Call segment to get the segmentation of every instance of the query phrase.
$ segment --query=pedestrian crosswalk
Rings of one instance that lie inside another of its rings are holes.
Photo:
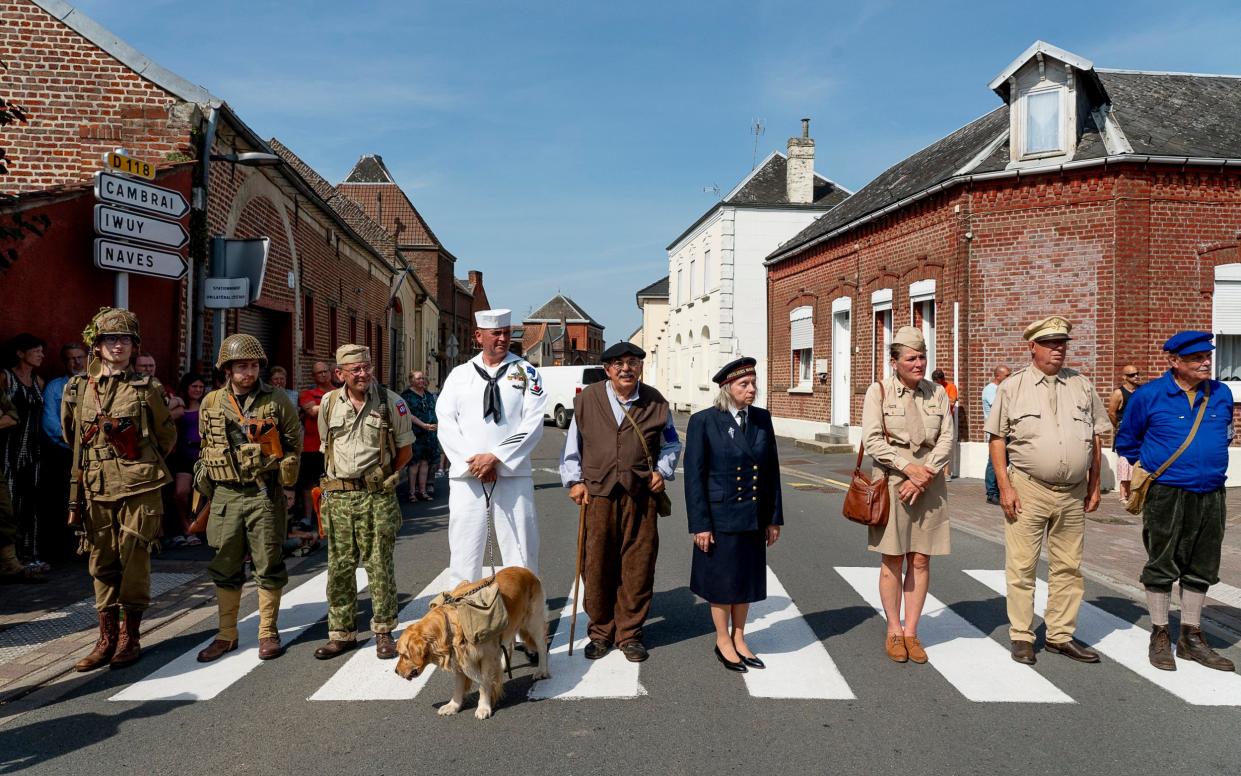
[[[963,570],[964,584],[987,596],[982,607],[951,606],[929,594],[918,631],[933,671],[962,698],[974,703],[1067,704],[1083,701],[1080,687],[1061,688],[1049,677],[1044,661],[1033,667],[1012,662],[1005,637],[997,632],[995,615],[981,626],[968,618],[987,608],[1002,617],[1002,605],[987,592],[1005,593],[1003,570]],[[743,675],[745,690],[752,698],[830,700],[862,699],[875,691],[855,694],[849,676],[872,682],[874,668],[887,665],[876,631],[874,648],[860,655],[840,648],[841,643],[819,637],[772,568],[767,569],[768,599],[751,607],[746,640],[769,666]],[[633,699],[659,693],[659,687],[647,687],[643,680],[644,664],[631,663],[616,649],[600,660],[587,661],[582,653],[588,641],[582,589],[574,611],[571,585],[558,615],[549,652],[551,678],[531,683],[527,696],[533,700]],[[1114,663],[1191,705],[1241,706],[1241,675],[1214,671],[1179,659],[1177,672],[1160,672],[1149,665],[1146,654],[1149,632],[1087,602],[1079,614],[1078,637],[1105,655],[1104,666]],[[198,664],[194,658],[210,637],[109,698],[113,701],[211,700],[257,668],[257,612],[239,623],[243,648],[211,664]],[[309,701],[344,701],[409,700],[419,696],[433,679],[430,669],[410,682],[396,676],[392,661],[379,661],[368,641],[339,664],[330,677],[308,693]],[[281,636],[288,645],[326,614],[326,574],[319,574],[287,593],[282,601]],[[882,618],[877,567],[835,567],[837,582],[824,582],[862,600]],[[424,614],[432,596],[449,586],[449,570],[443,570],[399,614],[401,629]],[[1046,604],[1046,582],[1038,582],[1035,610],[1041,615]],[[571,619],[576,618],[574,656],[568,654]],[[359,590],[366,586],[365,571],[357,570]],[[263,667],[266,672],[288,662],[286,658]]]

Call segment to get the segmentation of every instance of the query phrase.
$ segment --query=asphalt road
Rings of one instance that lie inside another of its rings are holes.
[[[785,486],[786,531],[767,559],[786,596],[771,594],[764,629],[752,628],[751,644],[771,665],[769,676],[727,674],[715,661],[708,608],[687,591],[690,554],[679,479],[670,486],[677,512],[663,524],[654,605],[645,636],[652,658],[639,667],[612,657],[588,666],[580,654],[553,654],[551,690],[534,685],[520,659],[493,719],[475,720],[473,695],[455,718],[435,715],[451,693],[451,677],[435,672],[411,699],[374,699],[391,690],[391,663],[314,660],[311,653],[326,637],[326,623],[311,591],[326,559],[301,565],[286,594],[286,602],[303,588],[299,615],[311,623],[282,658],[241,672],[206,700],[109,700],[121,692],[149,689],[154,671],[185,695],[203,692],[204,680],[183,660],[213,634],[213,617],[147,652],[140,664],[30,695],[23,703],[31,709],[0,727],[0,773],[363,774],[499,773],[602,774],[799,773],[943,774],[1048,773],[1129,774],[1172,770],[1189,774],[1233,774],[1241,761],[1241,676],[1180,670],[1167,689],[1119,662],[1146,648],[1144,611],[1124,595],[1087,581],[1087,600],[1096,632],[1115,650],[1096,666],[1041,652],[1033,669],[1009,661],[1003,596],[965,572],[1002,570],[1002,547],[962,532],[953,532],[953,554],[933,561],[931,594],[946,606],[923,620],[923,639],[932,654],[929,665],[893,664],[883,654],[884,623],[870,603],[877,557],[865,549],[865,531],[840,518],[840,493]],[[558,615],[572,586],[577,514],[554,474],[564,433],[548,425],[536,458],[536,497],[542,533],[542,573],[553,617]],[[410,508],[396,552],[403,606],[431,583],[447,565],[447,507],[443,500]],[[531,699],[555,694],[617,697]],[[568,619],[552,623],[563,643]],[[1241,661],[1241,649],[1232,644],[1225,653]],[[246,597],[242,616],[254,610],[253,596]],[[309,700],[318,693],[351,700]],[[365,595],[359,621],[370,620]]]

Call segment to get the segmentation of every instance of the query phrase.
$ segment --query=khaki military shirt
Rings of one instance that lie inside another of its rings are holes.
[[[77,434],[102,415],[121,420],[128,419],[137,427],[140,438],[140,453],[137,461],[117,458],[102,429],[82,449],[83,483],[89,498],[96,501],[116,501],[128,496],[157,489],[173,479],[163,459],[175,446],[176,430],[163,394],[163,387],[157,379],[134,371],[113,375],[103,375],[100,361],[92,360],[86,375],[72,378],[66,386],[61,407],[62,432],[65,442],[73,448]]]
[[[401,396],[373,384],[360,412],[349,399],[345,388],[332,390],[323,397],[318,418],[319,433],[325,455],[325,467],[328,476],[333,478],[354,479],[362,477],[365,472],[381,462],[382,414],[379,403],[381,391],[389,405],[389,419],[396,449],[412,445],[414,438],[410,411]],[[325,454],[330,448],[331,456]]]
[[[228,439],[216,439],[211,426],[211,413],[222,412],[226,419],[241,428],[243,419],[237,415],[239,407],[244,418],[253,419],[271,418],[276,422],[283,454],[280,459],[265,461],[264,470],[275,469],[279,461],[292,456],[296,459],[301,453],[301,426],[297,409],[284,391],[277,391],[271,385],[259,380],[255,389],[237,399],[237,408],[229,398],[231,387],[227,385],[210,393],[203,399],[199,416],[199,429],[203,446],[229,444]],[[244,432],[238,431],[237,438],[244,438]]]
[[[947,464],[951,455],[954,434],[951,407],[944,387],[922,379],[914,389],[909,389],[894,375],[883,380],[882,400],[878,383],[872,384],[866,393],[863,405],[863,444],[865,451],[876,463],[889,469],[891,473],[904,477],[900,472],[916,459],[938,474]],[[916,423],[923,427],[923,442],[918,451],[911,449],[910,427]],[[914,415],[909,414],[905,396],[911,393]],[[886,424],[887,438],[883,431]]]
[[[1103,404],[1090,381],[1075,370],[1063,368],[1054,378],[1031,366],[1014,374],[998,386],[996,399],[983,429],[990,435],[1006,439],[1010,465],[1032,477],[1056,485],[1076,485],[1087,477],[1092,461],[1094,437],[1112,430]],[[1052,414],[1047,383],[1056,381],[1057,411]]]

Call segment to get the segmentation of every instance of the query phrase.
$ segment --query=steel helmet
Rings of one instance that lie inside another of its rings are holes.
[[[93,347],[104,335],[131,335],[137,344],[140,340],[139,325],[137,317],[130,311],[123,308],[101,307],[84,330],[82,336],[83,342]]]
[[[259,340],[250,334],[234,334],[225,338],[221,345],[216,365],[217,369],[224,369],[229,362],[240,360],[258,359],[265,367],[267,363],[267,356]]]

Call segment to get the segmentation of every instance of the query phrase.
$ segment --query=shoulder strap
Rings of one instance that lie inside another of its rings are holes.
[[[652,472],[656,471],[650,451],[646,441],[639,427],[627,408],[622,404],[620,404],[622,410],[632,426],[641,444],[646,460],[648,467]]]
[[[881,426],[885,441],[890,441],[886,427],[886,419],[883,413],[883,403],[885,399],[885,391],[882,380],[876,381],[880,392],[880,406]],[[864,453],[864,436],[859,442],[857,460],[855,464],[855,469],[860,469]]]
[[[321,441],[325,455],[324,462],[324,470],[327,471],[328,466],[335,468],[333,463],[332,452],[333,448],[330,424],[331,407],[335,400],[335,394],[337,389],[332,389],[323,396],[320,401],[320,412],[323,418],[327,432]]]
[[[1188,448],[1196,434],[1205,412],[1210,396],[1210,380],[1203,382],[1204,388],[1204,396],[1188,436],[1176,451],[1151,475],[1151,479],[1156,479],[1169,468],[1172,463]]]

